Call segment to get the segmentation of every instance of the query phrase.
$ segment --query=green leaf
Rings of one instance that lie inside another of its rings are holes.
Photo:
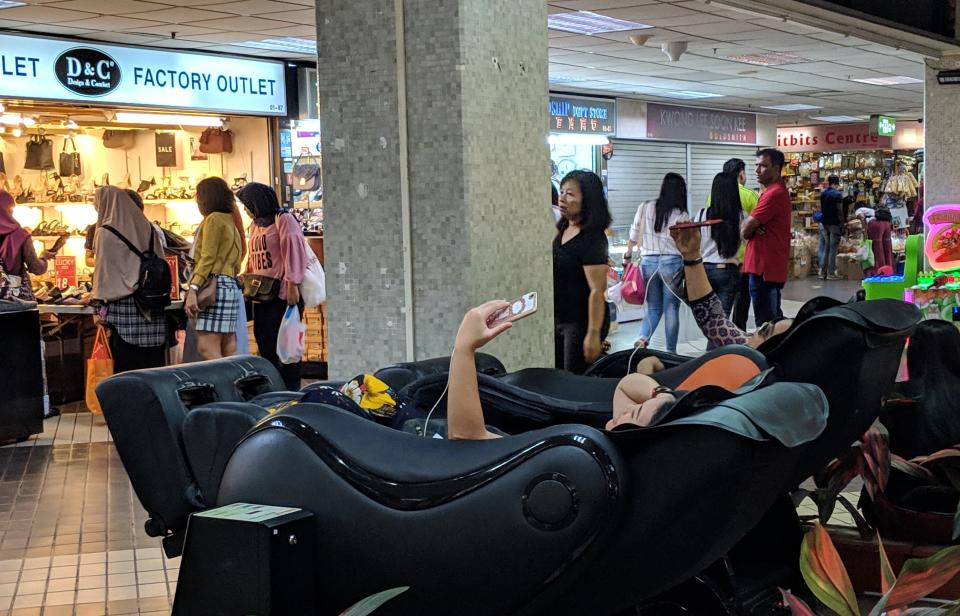
[[[807,585],[817,598],[826,606],[841,616],[858,616],[859,611],[854,590],[841,560],[828,534],[821,524],[816,523],[812,529],[805,534],[801,547],[800,560],[801,572]]]
[[[950,546],[925,559],[911,559],[905,562],[896,582],[890,591],[885,594],[878,605],[885,607],[888,611],[908,606],[915,601],[926,596],[940,588],[960,572],[960,546]]]
[[[958,502],[958,506],[957,511],[955,515],[952,536],[952,540],[955,541],[960,540],[960,502]]]
[[[367,616],[373,612],[388,601],[409,590],[410,586],[403,586],[386,590],[368,597],[355,604],[342,613],[341,616]]]
[[[791,616],[816,616],[812,609],[804,602],[788,591],[784,589],[780,588],[784,606],[788,607],[791,611]]]

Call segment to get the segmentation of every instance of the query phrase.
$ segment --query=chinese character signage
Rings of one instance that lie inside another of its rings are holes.
[[[616,101],[611,99],[599,99],[580,97],[551,95],[549,104],[550,118],[550,132],[591,134],[602,135],[613,135],[616,131]]]
[[[757,136],[757,119],[754,113],[725,111],[647,103],[647,138],[651,139],[687,142],[696,142],[755,145]]]

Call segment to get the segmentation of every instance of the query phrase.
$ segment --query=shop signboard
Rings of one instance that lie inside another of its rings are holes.
[[[56,256],[54,260],[54,267],[56,286],[62,290],[77,285],[77,269],[75,256]]]
[[[70,40],[0,34],[0,96],[15,96],[19,99],[28,99],[170,108],[227,113],[282,116],[287,114],[284,64],[280,62],[231,57],[191,52],[179,52]]]
[[[165,255],[165,259],[170,269],[171,277],[171,299],[175,301],[180,299],[179,263],[177,255]]]
[[[784,152],[828,152],[853,151],[892,148],[892,137],[871,134],[869,122],[855,124],[837,124],[796,127],[779,127],[777,133],[777,147]]]
[[[716,110],[647,103],[647,139],[673,141],[755,145],[757,138],[757,115],[752,113]]]
[[[551,95],[549,104],[550,120],[550,132],[604,135],[612,135],[616,133],[616,101],[611,99],[603,99],[557,95]]]

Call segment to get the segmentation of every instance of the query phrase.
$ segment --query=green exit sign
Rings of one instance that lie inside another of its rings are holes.
[[[896,132],[896,119],[892,117],[879,115],[875,115],[871,117],[870,129],[870,133],[878,136],[891,137],[895,136]]]

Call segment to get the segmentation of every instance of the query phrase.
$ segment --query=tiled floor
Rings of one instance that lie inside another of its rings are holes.
[[[69,413],[44,421],[45,432],[23,443],[0,449],[0,616],[81,616],[133,614],[169,614],[179,569],[179,559],[165,559],[157,539],[147,537],[142,526],[147,516],[137,500],[102,419],[85,412]]]

